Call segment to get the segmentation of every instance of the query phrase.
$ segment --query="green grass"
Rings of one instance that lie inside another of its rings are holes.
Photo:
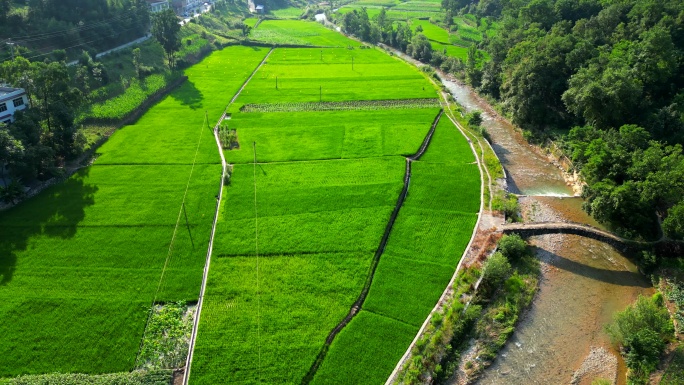
[[[434,24],[427,20],[411,20],[411,27],[415,34],[416,32],[416,27],[421,26],[423,30],[423,34],[432,42],[435,42],[445,44],[450,44],[449,36],[449,32],[441,27]]]
[[[0,310],[0,334],[7,337],[0,342],[0,376],[57,372],[103,373],[128,371],[133,368],[149,308],[159,285],[158,301],[197,300],[221,168],[215,142],[209,128],[204,125],[206,110],[213,125],[233,94],[268,51],[235,46],[215,54],[186,72],[190,79],[186,84],[147,112],[139,122],[118,132],[101,148],[100,156],[93,166],[82,169],[65,182],[56,185],[24,203],[0,215],[0,281],[3,286]],[[185,210],[188,220],[173,234],[186,190]],[[199,164],[192,165],[197,148]]]
[[[396,221],[384,253],[380,260],[369,294],[364,304],[363,309],[383,318],[387,324],[383,333],[400,336],[409,332],[416,333],[447,285],[462,254],[472,234],[479,208],[479,172],[468,144],[448,119],[444,118],[437,127],[431,144],[423,159],[413,163],[411,182],[408,195]],[[358,362],[349,358],[359,356],[357,343],[342,344],[342,333],[334,344],[315,379],[314,383],[346,383],[350,372],[355,371],[366,375],[364,383],[380,383],[384,382],[407,347],[407,342],[402,338],[390,338],[378,339],[367,337],[363,340],[364,357],[388,357],[383,361],[371,359]],[[344,329],[344,334],[370,336],[363,322],[353,322]]]
[[[308,49],[276,49],[250,82],[236,102],[236,108],[243,104],[256,103],[309,102],[330,101],[436,98],[436,93],[433,87],[425,77],[413,67],[398,59],[390,57],[378,49]],[[276,76],[279,84],[276,90]],[[352,58],[355,64],[352,70]]]
[[[250,38],[256,40],[274,44],[283,44],[304,45],[328,47],[336,47],[359,46],[359,43],[347,38],[339,33],[326,28],[319,23],[311,21],[299,20],[265,20],[255,29],[250,33]]]

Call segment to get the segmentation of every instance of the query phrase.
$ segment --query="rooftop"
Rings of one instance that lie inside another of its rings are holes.
[[[13,93],[19,91],[23,91],[22,89],[18,88],[4,87],[0,87],[0,97]]]

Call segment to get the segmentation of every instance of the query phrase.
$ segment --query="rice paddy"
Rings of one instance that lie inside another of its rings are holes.
[[[323,346],[328,333],[344,318],[368,278],[370,265],[403,185],[405,157],[417,151],[439,110],[431,104],[411,108],[322,111],[314,104],[436,98],[435,89],[419,71],[374,49],[277,48],[235,101],[227,125],[238,133],[240,149],[223,151],[234,169],[222,202],[204,305],[191,372],[192,384],[235,383],[301,383]],[[472,232],[479,207],[479,174],[466,141],[448,120],[437,128],[459,136],[439,133],[442,150],[428,150],[431,157],[448,157],[438,163],[418,162],[414,188],[396,224],[387,251],[382,258],[366,306],[334,342],[313,383],[380,383],[387,377],[448,282]],[[404,312],[402,298],[417,289],[409,310]],[[437,189],[437,199],[446,203],[434,202],[432,180],[447,182]],[[377,350],[390,338],[390,347],[385,351]],[[359,373],[372,373],[368,380],[360,380]],[[268,108],[279,103],[293,108]],[[358,372],[345,380],[345,371]],[[452,201],[466,201],[455,209]],[[396,289],[407,279],[405,291]],[[417,258],[414,250],[426,251]],[[326,85],[321,97],[319,84]],[[449,237],[444,245],[439,237]],[[354,369],[351,361],[363,368]]]
[[[324,345],[329,332],[346,316],[368,279],[372,261],[403,186],[406,157],[417,152],[438,112],[436,89],[419,70],[378,50],[365,48],[315,23],[292,21],[264,21],[256,29],[309,44],[354,48],[276,48],[229,109],[228,128],[235,129],[240,147],[223,151],[232,171],[223,193],[190,380],[192,384],[243,383],[302,383]],[[185,72],[190,79],[151,109],[136,124],[122,128],[99,151],[93,165],[0,216],[0,294],[0,333],[5,337],[0,344],[0,377],[47,373],[113,373],[133,370],[151,303],[197,301],[221,173],[220,159],[211,129],[236,91],[264,58],[268,48],[232,47],[214,53]],[[397,218],[360,313],[336,337],[312,381],[317,384],[382,383],[390,373],[447,284],[470,237],[479,209],[479,174],[468,144],[447,119],[440,121],[427,153],[413,165],[409,194]],[[323,103],[345,108],[324,110]]]
[[[268,50],[233,47],[213,55],[186,72],[190,80],[150,110],[137,124],[120,129],[99,151],[99,157],[92,166],[82,169],[64,182],[49,188],[39,195],[0,215],[0,273],[1,277],[0,334],[0,377],[58,372],[104,373],[128,371],[133,368],[150,306],[155,298],[157,302],[197,299],[221,169],[214,139],[205,119],[215,122],[230,98]],[[180,209],[188,216],[179,224]]]

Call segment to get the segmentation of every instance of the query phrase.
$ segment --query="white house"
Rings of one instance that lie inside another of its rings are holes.
[[[152,13],[157,13],[165,10],[170,8],[168,0],[147,0],[149,6]]]
[[[27,108],[28,104],[28,98],[24,89],[20,88],[0,87],[0,123],[8,124],[14,122],[14,115],[15,111],[23,110]]]

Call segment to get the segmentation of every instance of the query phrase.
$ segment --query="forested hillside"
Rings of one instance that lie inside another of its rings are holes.
[[[616,230],[630,236],[658,237],[658,220],[664,220],[664,229],[668,235],[678,238],[684,236],[684,159],[680,145],[684,140],[684,54],[684,8],[680,0],[628,0],[624,1],[564,0],[507,1],[485,0],[475,4],[465,4],[450,0],[443,3],[448,9],[472,11],[479,16],[499,19],[503,27],[481,44],[492,58],[471,80],[474,86],[498,100],[516,124],[544,135],[577,127],[562,137],[566,150],[582,171],[588,185],[584,192],[587,210],[599,220],[613,225]]]
[[[15,49],[29,58],[51,53],[54,49],[64,49],[79,52],[84,49],[98,51],[124,43],[144,35],[149,25],[149,9],[146,0],[0,0],[0,41],[15,42]],[[1,57],[2,61],[11,55],[10,47],[3,44]]]

